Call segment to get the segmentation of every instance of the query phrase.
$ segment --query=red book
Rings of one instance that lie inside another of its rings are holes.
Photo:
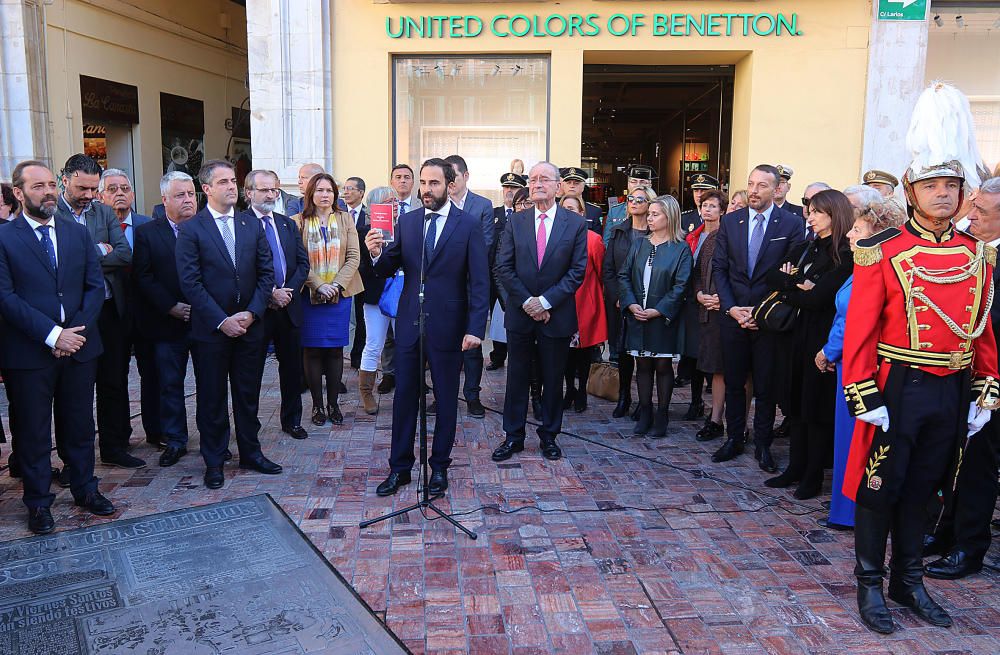
[[[394,229],[393,212],[393,204],[377,204],[369,206],[370,220],[372,229],[377,229],[381,231],[385,243],[392,243],[394,239],[393,235]]]

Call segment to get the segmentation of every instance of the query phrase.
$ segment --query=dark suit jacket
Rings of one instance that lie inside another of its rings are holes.
[[[221,341],[228,338],[217,327],[228,317],[242,311],[250,311],[257,318],[243,338],[254,338],[267,307],[267,300],[274,286],[274,280],[270,248],[259,220],[248,221],[245,216],[237,216],[233,221],[237,267],[234,267],[214,218],[207,207],[187,221],[180,232],[176,247],[176,260],[182,292],[191,304],[191,337],[198,341]]]
[[[161,218],[137,228],[134,235],[133,274],[137,291],[137,324],[142,336],[151,341],[178,341],[186,338],[190,331],[190,323],[169,316],[169,310],[179,302],[188,303],[180,285],[175,254],[177,240],[167,218]]]
[[[132,253],[118,218],[112,209],[96,201],[84,212],[87,228],[93,241],[100,265],[105,278],[111,286],[112,294],[119,316],[124,318],[127,314],[128,296],[128,268],[131,263]],[[76,222],[63,195],[59,195],[57,216]],[[97,243],[107,243],[114,249],[106,255],[96,246]]]
[[[748,273],[748,244],[751,210],[747,207],[723,216],[716,240],[716,247],[713,259],[714,277],[723,315],[733,306],[754,306],[770,291],[766,278],[769,271],[787,261],[787,253],[804,241],[801,218],[774,206],[770,219],[766,225],[763,244],[751,277]]]
[[[575,294],[583,281],[587,262],[586,223],[582,216],[557,206],[555,219],[548,236],[544,258],[539,268],[537,258],[535,223],[535,212],[533,208],[512,215],[506,226],[497,260],[497,275],[508,296],[505,317],[506,330],[525,333],[532,332],[538,325],[544,335],[551,337],[571,337],[578,329]],[[544,296],[551,306],[549,323],[535,322],[521,307],[530,297]]]
[[[368,213],[363,203],[358,208],[358,214],[355,222],[355,226],[359,231],[369,223]],[[349,216],[351,211],[349,207],[345,211]]]
[[[151,213],[151,218],[154,220],[161,218],[166,218],[165,209],[163,204],[159,203],[154,206]]]
[[[85,228],[74,221],[56,216],[51,224],[55,226],[58,269],[53,271],[48,256],[36,235],[22,215],[0,231],[0,313],[4,318],[3,335],[0,339],[0,367],[15,369],[39,369],[54,364],[56,360],[45,340],[56,325],[67,327],[85,326],[86,344],[71,357],[79,361],[88,361],[100,355],[103,349],[96,323],[104,302],[104,284],[93,240]],[[65,312],[66,321],[61,323],[60,304]]]
[[[297,226],[287,216],[277,213],[273,213],[274,219],[277,230],[277,234],[285,260],[285,268],[284,287],[293,289],[292,300],[285,308],[293,325],[300,326],[302,321],[301,290],[307,278],[310,268],[308,257]],[[254,219],[263,226],[263,224],[251,208],[242,214],[247,220]]]
[[[487,251],[491,248],[495,237],[494,232],[493,207],[491,202],[484,197],[474,193],[470,190],[468,191],[462,211],[476,219],[480,224]]]
[[[796,205],[786,200],[785,204],[781,208],[783,211],[794,214],[800,218],[804,218],[803,206]]]
[[[584,202],[585,210],[586,214],[587,228],[598,234],[603,234],[603,224],[602,226],[603,213],[600,207],[594,203]]]
[[[452,205],[425,274],[425,302],[427,342],[430,348],[442,351],[460,351],[465,333],[484,339],[488,312],[489,294],[489,277],[486,248],[479,219],[469,215]],[[373,268],[378,275],[390,278],[399,267],[404,271],[404,287],[399,302],[395,327],[396,346],[411,347],[418,341],[419,286],[423,252],[424,208],[402,215],[398,221],[396,239],[382,254]],[[370,262],[371,258],[365,255],[361,261]]]

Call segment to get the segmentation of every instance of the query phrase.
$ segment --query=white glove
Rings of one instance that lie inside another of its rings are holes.
[[[975,402],[971,402],[969,410],[967,428],[968,426],[968,437],[971,437],[982,429],[990,419],[992,415],[992,411],[979,408]]]
[[[888,432],[889,428],[889,417],[888,412],[885,406],[882,406],[861,414],[855,417],[856,419],[873,425],[881,428],[884,432]]]

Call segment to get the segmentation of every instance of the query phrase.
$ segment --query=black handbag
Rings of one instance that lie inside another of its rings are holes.
[[[788,304],[785,292],[781,291],[773,291],[754,307],[751,314],[754,321],[760,330],[770,332],[787,332],[792,330],[801,310]],[[804,250],[794,270],[798,271],[810,249],[808,245]]]

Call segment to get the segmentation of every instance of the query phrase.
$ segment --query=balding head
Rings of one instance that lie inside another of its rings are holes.
[[[320,164],[314,163],[307,163],[300,167],[298,174],[298,186],[300,193],[304,195],[309,182],[314,176],[325,172],[324,168]]]

